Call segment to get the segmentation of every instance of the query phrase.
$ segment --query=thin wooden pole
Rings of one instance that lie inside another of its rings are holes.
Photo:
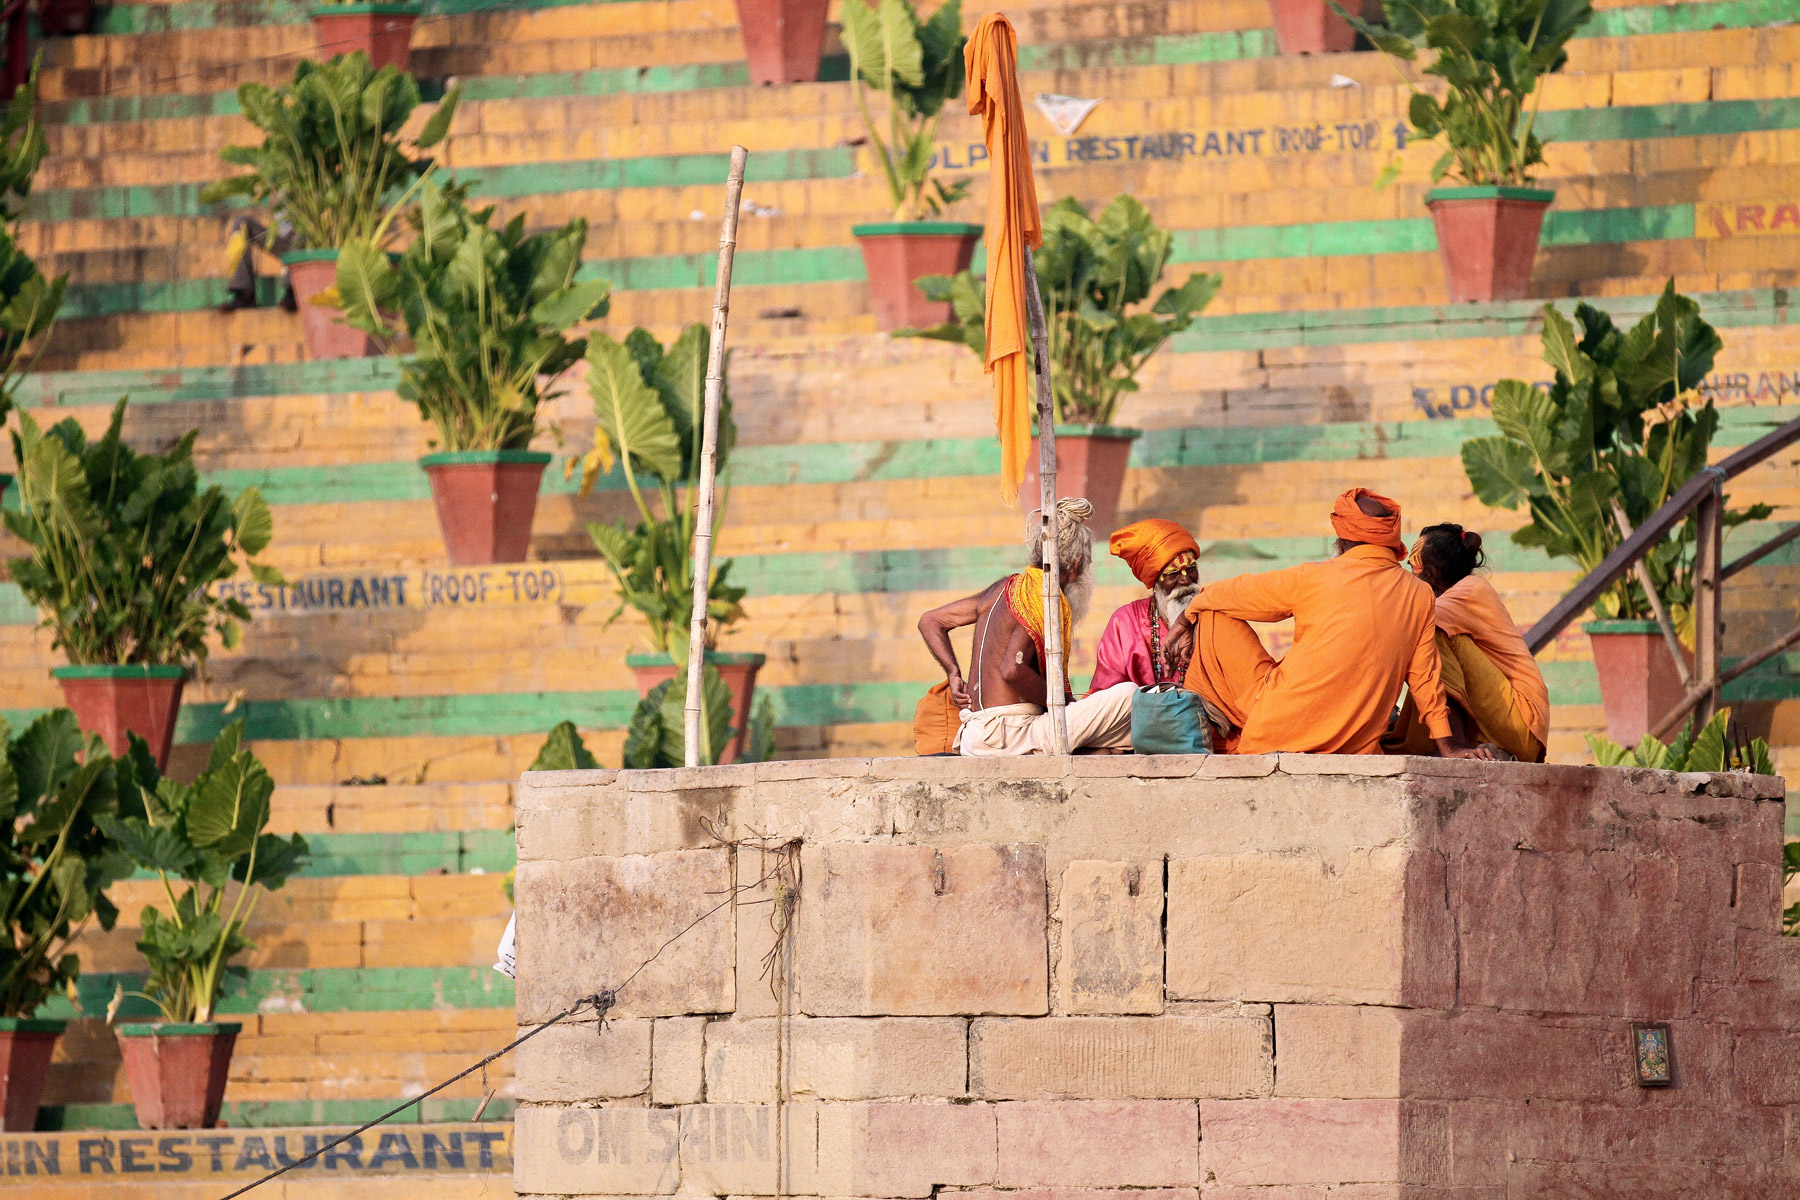
[[[1032,248],[1026,246],[1023,265],[1028,320],[1035,358],[1040,476],[1040,492],[1043,565],[1044,570],[1046,707],[1051,719],[1051,753],[1062,756],[1069,753],[1064,687],[1064,653],[1061,630],[1061,590],[1059,552],[1059,518],[1057,510],[1057,467],[1054,412],[1046,318],[1039,289]]]
[[[1722,621],[1721,583],[1723,499],[1719,479],[1714,477],[1710,491],[1696,510],[1696,554],[1694,570],[1695,662],[1694,678],[1709,687],[1697,706],[1697,725],[1703,725],[1718,708],[1720,700]]]
[[[693,593],[685,705],[685,766],[700,766],[703,731],[703,682],[714,514],[714,491],[717,468],[718,429],[722,404],[724,360],[732,273],[747,151],[743,146],[732,147],[720,244],[710,346],[704,394],[704,411],[697,497],[697,515],[693,545]],[[714,747],[706,746],[707,758],[713,758]]]
[[[1665,604],[1656,589],[1645,558],[1638,558],[1633,569],[1661,630],[1684,689],[1691,687],[1693,682],[1686,655],[1675,630]],[[1635,531],[1620,501],[1615,497],[1612,502],[1612,510],[1624,537],[1629,539]]]

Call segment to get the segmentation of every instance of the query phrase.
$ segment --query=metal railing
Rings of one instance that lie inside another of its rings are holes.
[[[1799,417],[1696,474],[1635,531],[1618,515],[1627,538],[1525,635],[1532,653],[1537,654],[1629,571],[1638,572],[1687,693],[1651,732],[1660,738],[1696,708],[1702,723],[1718,708],[1722,688],[1800,641],[1798,626],[1759,651],[1724,669],[1722,653],[1722,587],[1728,579],[1800,536],[1799,523],[1726,564],[1723,560],[1723,484],[1800,440]],[[1650,582],[1643,558],[1692,513],[1697,517],[1693,608],[1695,635],[1694,663],[1691,670],[1666,610]]]

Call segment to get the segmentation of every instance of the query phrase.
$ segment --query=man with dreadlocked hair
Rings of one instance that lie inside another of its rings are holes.
[[[1048,753],[1051,742],[1046,704],[1050,685],[1069,693],[1066,665],[1073,624],[1085,616],[1093,591],[1091,534],[1085,524],[1094,510],[1085,498],[1059,500],[1057,556],[1062,592],[1061,626],[1065,660],[1064,678],[1052,681],[1045,679],[1044,572],[1037,564],[1001,579],[980,593],[927,612],[918,623],[921,635],[946,674],[949,696],[961,711],[955,747],[962,755],[1007,756]],[[1069,703],[1065,709],[1070,750],[1130,750],[1131,701],[1137,685],[1124,683]],[[965,683],[948,631],[972,625],[975,629],[971,667],[972,683]],[[1029,563],[1043,562],[1042,528],[1036,520],[1027,545]]]

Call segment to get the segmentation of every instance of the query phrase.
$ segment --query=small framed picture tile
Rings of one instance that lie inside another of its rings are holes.
[[[1674,1054],[1670,1026],[1666,1023],[1635,1023],[1630,1027],[1637,1084],[1641,1087],[1668,1087],[1674,1084]]]

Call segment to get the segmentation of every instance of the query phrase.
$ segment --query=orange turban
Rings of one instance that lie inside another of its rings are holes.
[[[1109,543],[1110,552],[1125,561],[1137,579],[1146,587],[1152,587],[1163,571],[1181,552],[1197,553],[1199,548],[1194,538],[1177,522],[1161,519],[1147,519],[1122,528],[1112,534]]]
[[[1400,506],[1396,501],[1360,487],[1347,490],[1334,501],[1331,517],[1332,526],[1338,537],[1346,541],[1384,546],[1395,551],[1398,556],[1404,556],[1407,550],[1400,536]],[[1358,498],[1366,498],[1386,507],[1391,515],[1381,517],[1371,516],[1363,512],[1357,504]]]

